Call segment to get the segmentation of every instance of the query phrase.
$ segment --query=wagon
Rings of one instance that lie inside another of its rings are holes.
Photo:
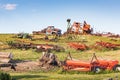
[[[64,66],[63,64],[63,68],[64,70],[68,70],[83,71],[91,71],[97,73],[98,73],[104,70],[108,70],[112,71],[110,70],[116,71],[120,71],[120,67],[119,62],[118,60],[103,60],[97,59],[96,55],[94,54],[91,61],[87,62],[79,60],[73,60],[71,57],[71,60],[66,60]]]

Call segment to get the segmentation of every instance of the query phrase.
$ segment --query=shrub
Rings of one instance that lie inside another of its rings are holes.
[[[12,79],[12,76],[11,78],[10,74],[2,72],[0,72],[0,80],[15,80],[17,79]]]

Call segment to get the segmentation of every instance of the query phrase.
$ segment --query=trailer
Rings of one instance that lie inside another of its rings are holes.
[[[64,71],[65,70],[69,70],[82,71],[86,71],[90,72],[91,71],[95,73],[98,73],[104,70],[108,70],[112,71],[110,70],[116,71],[120,71],[120,67],[119,62],[118,60],[103,60],[97,59],[96,55],[94,53],[93,56],[91,60],[91,61],[86,62],[84,61],[78,60],[74,60],[73,61],[72,56],[70,60],[65,60],[65,64],[63,66]]]

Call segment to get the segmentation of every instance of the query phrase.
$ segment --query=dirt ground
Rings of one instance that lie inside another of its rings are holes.
[[[23,61],[16,63],[16,68],[15,66],[16,70],[16,71],[20,72],[19,71],[21,72],[28,71],[33,71],[37,70],[41,68],[39,64],[39,62],[35,61]],[[15,71],[11,69],[11,67],[1,67],[1,70],[6,71]]]
[[[35,71],[47,71],[51,70],[55,68],[55,66],[50,65],[46,64],[43,66],[41,66],[39,61],[16,61],[16,67],[15,65],[16,71],[17,72],[22,72]],[[1,67],[0,70],[5,71],[13,71],[15,70],[11,69],[11,67]]]

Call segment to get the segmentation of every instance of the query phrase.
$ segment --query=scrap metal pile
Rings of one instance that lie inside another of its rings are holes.
[[[89,49],[87,48],[89,47],[84,44],[73,42],[67,44],[72,48],[76,49],[77,50],[83,50],[81,51],[86,50]]]
[[[91,35],[100,36],[107,37],[116,38],[120,38],[120,35],[118,34],[114,34],[110,32],[106,32],[102,33],[95,33]]]
[[[50,50],[57,51],[57,52],[64,51],[66,50],[62,47],[57,45],[49,44],[34,44],[32,45],[36,46],[36,51],[39,52]]]
[[[60,66],[60,61],[58,60],[56,55],[52,53],[50,53],[49,49],[47,52],[43,52],[42,56],[39,60],[39,64],[42,68],[49,69],[51,67],[56,66]]]
[[[114,43],[100,41],[101,42],[96,42],[96,45],[94,46],[101,46],[105,48],[112,49],[116,49],[119,45],[120,47],[120,44],[112,44]]]
[[[90,25],[86,23],[86,22],[85,20],[83,24],[79,22],[74,22],[72,26],[70,22],[71,20],[72,19],[67,19],[68,25],[67,32],[63,33],[66,34],[91,34],[93,31],[93,27],[92,29]]]
[[[30,45],[33,43],[28,43],[27,41],[27,43],[23,41],[22,42],[20,41],[7,41],[7,44],[12,48],[22,49],[26,50],[34,47]]]
[[[48,44],[37,44],[29,42],[27,42],[21,41],[23,42],[19,41],[14,42],[16,41],[9,41],[7,42],[10,47],[11,45],[11,48],[16,48],[26,50],[32,48],[30,49],[35,49],[36,52],[40,52],[44,51],[51,50],[59,52],[61,51],[65,51],[66,50],[62,47],[58,45]]]

